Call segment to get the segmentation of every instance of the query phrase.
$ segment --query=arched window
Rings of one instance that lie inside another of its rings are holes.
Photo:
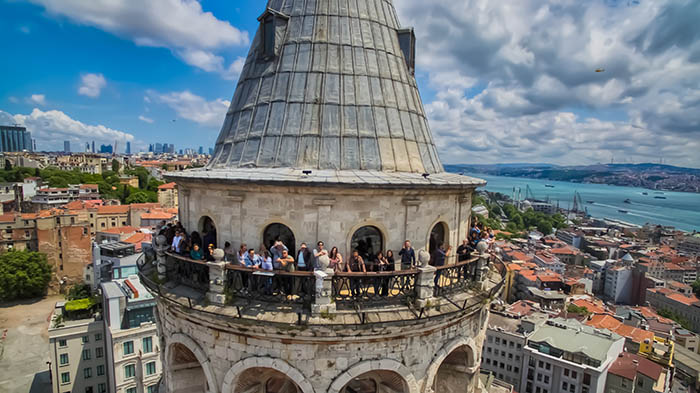
[[[188,391],[192,392],[201,391],[208,391],[208,383],[203,368],[192,351],[184,345],[179,343],[174,343],[170,350],[170,358],[169,365],[172,366],[170,370],[163,370],[170,373],[170,385],[183,392]]]
[[[408,393],[409,389],[403,377],[394,371],[384,370],[377,370],[365,373],[358,376],[349,381],[340,391],[340,393],[378,393],[387,391],[392,392]]]
[[[452,351],[443,361],[439,367],[433,385],[433,390],[436,392],[453,390],[454,387],[467,387],[473,385],[475,382],[474,370],[476,370],[476,358],[473,349],[467,345],[463,345]]]
[[[199,228],[199,234],[202,239],[202,247],[206,250],[209,244],[213,244],[216,249],[217,245],[217,231],[216,226],[214,222],[210,217],[206,216],[202,216],[199,221],[198,230]]]
[[[350,253],[356,249],[365,261],[371,261],[374,256],[379,252],[384,250],[384,243],[381,231],[376,226],[364,226],[355,231],[352,237]]]
[[[446,241],[446,224],[443,222],[438,222],[432,229],[430,234],[429,243],[429,251],[431,256],[441,243],[443,243]]]
[[[290,228],[283,224],[277,223],[273,223],[266,227],[263,233],[263,243],[268,250],[269,250],[276,240],[282,241],[289,251],[289,255],[296,256],[295,249],[296,242],[294,234]]]

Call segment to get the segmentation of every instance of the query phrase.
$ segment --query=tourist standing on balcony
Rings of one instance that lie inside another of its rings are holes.
[[[194,260],[202,260],[203,258],[202,253],[198,244],[194,244],[191,251],[190,252],[190,258]]]
[[[324,249],[324,244],[321,240],[317,244],[317,248],[313,250],[314,260],[313,266],[312,266],[307,270],[311,271],[314,270],[320,266],[318,259],[322,256],[326,256],[328,255],[328,251]]]
[[[295,272],[294,258],[288,254],[288,248],[283,248],[281,256],[273,260],[273,266],[275,270],[281,270],[289,272]]]
[[[416,258],[414,249],[412,248],[409,239],[404,242],[403,248],[399,251],[399,255],[401,258],[401,266],[402,270],[407,270],[412,268],[416,263]]]
[[[271,271],[273,270],[273,261],[271,256],[269,252],[268,251],[264,251],[262,256],[260,258],[261,262],[260,267],[262,270]]]
[[[284,245],[282,241],[276,240],[270,249],[270,252],[272,257],[274,268],[278,270],[285,270],[280,267],[279,261],[282,256],[282,252],[289,249]]]
[[[434,254],[434,261],[433,266],[438,267],[444,266],[447,258],[449,255],[452,248],[451,246],[448,246],[446,250],[444,243],[440,243],[437,249]],[[441,271],[437,269],[434,281],[437,287],[439,280]]]
[[[464,239],[462,243],[457,249],[457,253],[458,261],[461,262],[468,260],[470,255],[470,248],[468,239]]]
[[[247,245],[243,242],[240,246],[238,253],[238,262],[240,266],[245,266],[245,258],[247,255]]]
[[[344,270],[343,267],[343,260],[342,256],[338,251],[338,249],[335,245],[331,250],[329,254],[330,263],[329,266],[335,273],[341,272]]]
[[[346,265],[348,272],[359,272],[366,273],[366,269],[365,264],[363,258],[359,254],[358,250],[356,249],[352,252],[352,256]],[[350,277],[349,279],[352,295],[359,298],[360,292],[360,283],[362,279],[361,277]]]
[[[245,267],[256,269],[260,268],[261,262],[261,258],[257,255],[255,254],[255,250],[253,249],[249,249],[247,254],[244,260],[244,263]]]
[[[313,259],[313,255],[308,249],[306,243],[301,243],[300,249],[297,258],[297,264],[296,268],[300,271],[305,271],[310,270],[309,267],[313,262],[312,257]]]
[[[379,272],[385,272],[393,270],[393,264],[390,269],[389,261],[380,250],[376,257],[376,262],[374,267],[374,271]],[[383,277],[379,280],[375,280],[375,293],[377,293],[381,296],[388,296],[389,277]]]
[[[182,238],[181,232],[180,231],[176,231],[171,244],[171,249],[175,252],[179,254],[181,252],[180,245]]]
[[[392,250],[387,250],[386,255],[386,257],[390,267],[391,272],[392,271],[396,270],[395,267],[395,261],[394,254]]]
[[[230,242],[226,241],[225,243],[224,250],[224,261],[227,262],[233,262],[235,258],[236,259],[234,250]]]

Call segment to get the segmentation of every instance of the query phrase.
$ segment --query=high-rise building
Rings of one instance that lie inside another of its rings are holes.
[[[113,153],[113,146],[110,144],[104,145],[104,144],[100,146],[100,153],[104,153],[111,154]]]
[[[64,152],[69,153],[71,152],[70,145],[70,141],[64,141]]]
[[[95,145],[95,141],[93,139],[92,143],[92,147],[91,149],[92,153],[95,153],[96,151]]]
[[[488,267],[489,254],[457,263],[454,256],[433,250],[438,268],[430,266],[429,244],[458,244],[468,233],[473,192],[485,181],[444,171],[424,112],[413,71],[413,31],[400,26],[391,0],[355,0],[348,2],[293,0],[270,0],[261,9],[260,23],[211,159],[206,167],[165,173],[164,177],[178,186],[179,216],[184,226],[202,234],[203,243],[221,247],[224,243],[272,246],[279,239],[295,257],[301,241],[338,248],[353,273],[334,273],[328,256],[319,251],[315,271],[284,272],[279,264],[275,273],[225,266],[223,249],[213,250],[213,263],[203,263],[169,252],[163,235],[156,240],[157,265],[141,264],[141,280],[157,298],[160,342],[163,346],[163,391],[211,391],[233,393],[272,391],[285,393],[308,392],[480,392],[479,361],[491,300],[497,296],[504,280]],[[383,276],[366,272],[360,254],[366,260],[390,249],[401,250],[406,239],[411,239],[420,268],[388,272]],[[305,260],[310,268],[311,256],[302,251]]]
[[[9,152],[30,151],[34,151],[31,141],[31,133],[26,131],[26,127],[0,125],[0,152]]]
[[[88,153],[90,152],[90,146],[89,142],[86,142],[85,148],[85,152]]]
[[[153,144],[149,144],[148,152],[154,152],[154,148]]]
[[[125,154],[129,155],[130,153],[131,155],[131,142],[129,141],[126,142]]]
[[[204,153],[204,149],[203,146],[199,146],[198,153],[198,154],[202,155]]]
[[[154,153],[158,154],[163,153],[163,145],[161,143],[157,143],[155,144]]]

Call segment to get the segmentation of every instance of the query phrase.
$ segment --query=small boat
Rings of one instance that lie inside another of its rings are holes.
[[[596,202],[592,200],[590,200],[585,201],[589,204],[593,204]]]
[[[654,196],[655,199],[668,199],[664,196]]]
[[[623,202],[627,204],[631,204],[632,203],[630,199],[625,199]]]
[[[643,192],[642,195],[648,195],[648,192]]]
[[[618,208],[618,212],[626,214],[629,212],[627,210],[619,209]]]
[[[549,184],[545,184],[545,187],[549,188],[553,188],[556,186]]]

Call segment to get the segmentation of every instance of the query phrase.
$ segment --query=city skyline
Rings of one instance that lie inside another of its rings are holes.
[[[613,1],[567,4],[555,8],[536,2],[523,2],[513,9],[498,3],[483,7],[440,1],[427,5],[413,0],[397,3],[397,11],[405,26],[414,26],[417,39],[417,78],[438,149],[445,163],[547,162],[557,164],[590,164],[614,160],[618,162],[666,162],[677,166],[700,167],[698,155],[700,126],[696,101],[689,99],[700,92],[697,82],[686,86],[683,81],[698,80],[697,44],[689,37],[698,35],[692,21],[700,16],[700,6],[690,1],[650,3]],[[62,139],[80,145],[87,133],[102,143],[131,142],[133,151],[145,151],[150,143],[167,135],[176,146],[213,146],[263,6],[259,2],[243,1],[235,8],[209,1],[191,3],[156,1],[153,10],[138,12],[139,23],[121,25],[128,12],[89,9],[57,0],[34,0],[27,3],[2,3],[4,45],[22,61],[2,65],[7,77],[7,88],[0,97],[0,124],[25,124],[37,140],[38,150],[60,150]],[[177,7],[183,18],[200,21],[196,30],[180,31],[163,22],[162,7]],[[108,62],[85,54],[119,52],[121,58],[139,58],[138,66],[124,61]],[[42,36],[52,36],[51,49],[27,51],[43,41]],[[462,47],[449,44],[453,42],[467,43]]]

